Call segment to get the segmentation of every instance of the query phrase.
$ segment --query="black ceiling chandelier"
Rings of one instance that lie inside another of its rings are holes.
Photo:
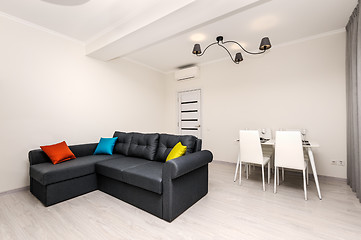
[[[224,44],[231,43],[237,44],[243,51],[249,54],[255,55],[258,54],[262,54],[266,52],[266,50],[270,49],[271,48],[271,44],[269,38],[267,37],[262,38],[259,49],[262,52],[252,52],[248,51],[239,43],[235,41],[230,40],[228,41],[223,41],[223,36],[219,36],[216,38],[216,42],[212,43],[206,47],[204,51],[202,53],[201,49],[200,44],[195,44],[192,53],[198,56],[202,56],[207,50],[209,47],[216,44],[226,50],[226,51],[229,55],[231,59],[234,63],[239,64],[239,62],[243,61],[243,58],[241,52],[237,52],[234,59],[233,58],[231,54],[228,50],[224,45]]]

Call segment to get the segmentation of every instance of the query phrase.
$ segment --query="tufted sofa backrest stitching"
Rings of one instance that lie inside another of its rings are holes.
[[[165,162],[166,159],[172,148],[179,142],[183,143],[181,144],[188,147],[187,148],[186,154],[195,152],[196,151],[195,147],[197,138],[195,136],[187,135],[181,135],[183,136],[177,135],[163,134],[159,134],[159,142],[157,152],[155,158],[156,161]]]
[[[128,155],[132,135],[128,133],[116,131],[113,136],[114,137],[118,137],[117,141],[114,148],[114,153],[125,155]]]
[[[143,158],[150,160],[154,160],[158,145],[159,138],[159,134],[155,133],[154,134],[134,133],[128,133],[132,135],[129,148],[128,155],[129,156]]]
[[[179,141],[182,145],[187,146],[186,154],[192,153],[201,149],[197,149],[197,139],[195,136],[187,135],[182,135],[159,134],[155,133],[151,134],[148,134],[133,132],[128,133],[116,131],[113,136],[118,138],[118,139],[114,148],[114,153],[121,154],[128,156],[143,158],[154,161],[165,162],[168,155],[172,149]]]

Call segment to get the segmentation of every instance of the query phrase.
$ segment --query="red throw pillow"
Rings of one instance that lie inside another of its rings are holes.
[[[40,147],[47,155],[51,160],[53,163],[54,164],[77,158],[75,156],[64,141],[53,145],[41,146]]]

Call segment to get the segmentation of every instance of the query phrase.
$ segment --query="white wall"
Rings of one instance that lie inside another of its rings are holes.
[[[73,144],[98,141],[101,136],[110,138],[115,130],[150,132],[170,132],[177,133],[177,112],[176,95],[177,91],[201,88],[203,101],[203,146],[213,152],[216,160],[235,162],[238,146],[233,140],[237,138],[238,130],[244,128],[308,128],[308,138],[320,142],[321,148],[315,150],[316,162],[319,174],[345,178],[347,168],[329,165],[331,160],[346,160],[345,56],[345,32],[330,36],[272,49],[268,54],[256,57],[246,56],[244,61],[239,65],[232,64],[229,59],[201,66],[201,77],[196,81],[175,82],[172,74],[168,75],[164,85],[164,75],[146,68],[121,60],[104,63],[85,56],[83,45],[25,25],[0,17],[0,157],[0,192],[28,186],[28,151],[37,148],[41,145],[50,144],[66,140],[68,144]]]
[[[83,45],[25,25],[0,17],[0,134],[0,192],[28,186],[28,173],[29,169],[27,155],[29,150],[39,148],[40,145],[52,144],[64,140],[69,144],[93,142],[98,142],[100,137],[111,137],[114,130],[152,132],[164,131],[165,86],[164,81],[164,75],[128,62],[120,60],[107,63],[98,61],[85,56]]]
[[[238,138],[238,129],[251,128],[271,128],[276,130],[281,129],[304,128],[308,129],[307,138],[318,142],[322,146],[314,151],[318,173],[323,175],[346,178],[346,167],[335,166],[331,165],[331,160],[341,160],[346,161],[346,110],[345,87],[345,32],[341,32],[319,38],[273,48],[269,53],[261,56],[252,56],[244,54],[244,61],[238,65],[232,63],[230,59],[208,64],[201,66],[201,75],[199,79],[180,82],[176,82],[172,74],[167,75],[167,128],[169,132],[177,132],[177,117],[176,92],[198,88],[202,89],[202,104],[203,148],[209,149],[213,152],[215,160],[231,162],[236,162],[238,146],[234,140]]]

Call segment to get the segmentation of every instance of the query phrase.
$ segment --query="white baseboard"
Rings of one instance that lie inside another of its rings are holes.
[[[318,177],[324,179],[333,180],[337,180],[337,181],[341,180],[346,182],[348,180],[344,178],[335,177],[331,176],[327,176],[321,175],[318,174]],[[237,163],[223,161],[221,160],[215,160],[211,161],[219,164],[230,164],[234,165]],[[309,173],[312,177],[313,174],[311,170],[310,169]],[[291,171],[292,173],[292,170],[288,170]]]
[[[22,191],[28,191],[30,188],[30,186],[25,186],[25,187],[14,189],[8,191],[2,192],[0,192],[0,196],[1,196],[17,192]]]

